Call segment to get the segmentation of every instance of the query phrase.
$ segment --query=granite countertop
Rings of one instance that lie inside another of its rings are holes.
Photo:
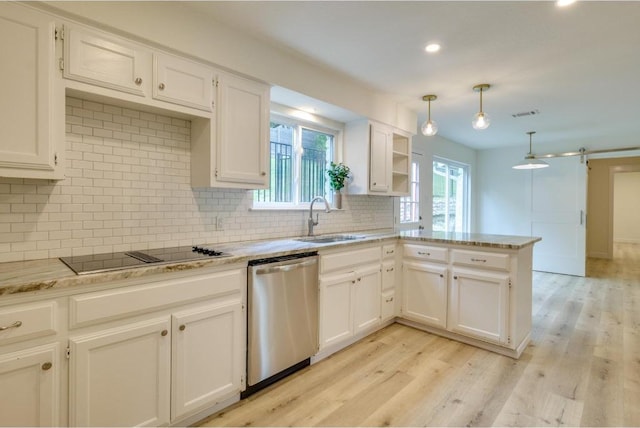
[[[542,238],[517,236],[431,232],[416,230],[398,232],[391,229],[348,233],[359,237],[355,240],[326,243],[315,243],[289,238],[206,245],[231,254],[231,257],[217,258],[169,264],[152,265],[92,274],[77,275],[58,259],[50,259],[0,263],[0,297],[20,293],[54,289],[62,289],[146,276],[162,273],[225,265],[246,263],[248,260],[267,257],[275,257],[305,252],[336,248],[365,243],[373,243],[391,239],[401,239],[414,241],[509,249],[519,249],[538,242]]]

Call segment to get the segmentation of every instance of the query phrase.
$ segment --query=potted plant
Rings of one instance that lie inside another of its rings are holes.
[[[341,189],[345,186],[345,181],[349,176],[350,168],[342,163],[338,163],[330,162],[330,168],[326,171],[329,178],[329,183],[331,188],[334,192],[334,204],[337,209],[341,209],[342,207]]]

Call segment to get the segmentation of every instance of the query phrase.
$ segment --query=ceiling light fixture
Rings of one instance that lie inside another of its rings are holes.
[[[421,99],[428,102],[428,116],[426,121],[422,124],[421,129],[422,134],[426,136],[432,136],[436,135],[438,128],[437,123],[431,120],[430,113],[430,105],[431,101],[436,100],[438,96],[434,95],[426,95]]]
[[[576,0],[557,0],[555,4],[559,7],[565,7],[570,5],[576,2]]]
[[[535,134],[535,131],[530,131],[526,133],[529,135],[529,153],[525,156],[524,160],[520,162],[512,167],[514,169],[537,169],[549,167],[549,164],[539,159],[536,159],[532,153],[532,135]]]
[[[435,43],[430,43],[425,47],[425,51],[429,53],[434,53],[439,51],[441,47],[439,44]]]
[[[472,122],[473,128],[477,130],[482,130],[488,128],[490,124],[490,119],[489,115],[483,112],[483,91],[487,91],[490,87],[490,84],[479,84],[474,86],[473,90],[480,93],[480,111],[474,115]]]

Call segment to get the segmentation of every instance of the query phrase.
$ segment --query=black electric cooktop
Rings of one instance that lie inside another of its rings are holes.
[[[78,275],[118,270],[153,265],[174,263],[206,259],[232,256],[230,254],[218,251],[208,247],[192,246],[182,246],[156,249],[121,252],[79,256],[61,257],[60,260],[73,270]]]

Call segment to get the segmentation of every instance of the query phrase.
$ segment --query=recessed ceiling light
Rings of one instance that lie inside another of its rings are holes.
[[[576,2],[576,0],[557,0],[555,4],[559,7],[565,7],[570,5]]]
[[[425,48],[425,51],[430,53],[434,53],[439,51],[441,47],[439,44],[435,43],[430,43],[432,44],[428,44]]]

